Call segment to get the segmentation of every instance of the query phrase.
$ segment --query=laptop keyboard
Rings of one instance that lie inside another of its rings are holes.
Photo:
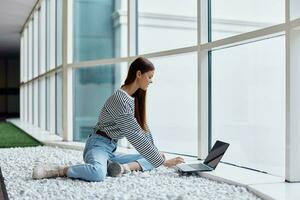
[[[184,171],[192,171],[195,169],[193,168],[188,165],[183,165],[179,167],[181,168],[180,169]]]
[[[192,169],[201,170],[211,170],[211,168],[203,164],[190,164],[190,167],[194,168]]]
[[[208,171],[212,170],[211,168],[203,164],[190,164],[186,165],[183,165],[179,167],[184,171],[190,171],[199,170]]]

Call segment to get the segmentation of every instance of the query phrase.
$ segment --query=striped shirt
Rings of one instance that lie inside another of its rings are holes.
[[[126,137],[127,139],[141,155],[155,167],[158,167],[163,164],[164,158],[160,154],[157,148],[154,144],[153,139],[151,133],[143,130],[139,124],[134,116],[134,98],[129,95],[124,91],[122,89],[118,89],[106,102],[101,110],[97,124],[95,127],[95,131],[100,130],[104,132],[113,139],[121,139]]]

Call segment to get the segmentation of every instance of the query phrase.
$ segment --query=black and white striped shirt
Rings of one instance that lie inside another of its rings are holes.
[[[150,132],[145,132],[141,127],[134,116],[134,98],[130,96],[124,91],[122,89],[118,89],[106,102],[103,107],[100,113],[98,122],[95,128],[95,131],[99,130],[104,131],[107,135],[113,139],[120,139],[126,137],[127,139],[143,157],[149,161],[154,167],[158,167],[163,164],[164,158],[160,154],[157,148],[154,144],[152,136]]]

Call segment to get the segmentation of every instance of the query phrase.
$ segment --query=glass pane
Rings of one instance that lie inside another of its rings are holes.
[[[84,141],[91,132],[93,128],[96,124],[98,119],[99,112],[102,107],[107,99],[114,91],[120,87],[122,78],[122,71],[127,68],[127,63],[120,63],[122,64],[107,65],[81,69],[76,69],[74,72],[74,102],[75,106],[74,113],[75,114],[74,121],[74,135],[73,137],[75,141]]]
[[[55,131],[58,135],[62,136],[62,77],[61,72],[56,75],[56,131]]]
[[[36,113],[35,108],[35,81],[31,82],[32,93],[31,94],[32,107],[31,111],[32,109],[32,124],[36,123],[35,122],[35,111]]]
[[[211,24],[212,30],[212,41],[243,33],[260,29],[277,24],[284,22],[285,18],[284,14],[285,10],[285,0],[266,0],[262,1],[244,0],[243,1],[237,0],[211,0],[211,16],[212,20]]]
[[[39,12],[35,12],[34,15],[34,23],[33,30],[34,34],[33,39],[34,37],[33,44],[34,45],[33,52],[33,67],[34,69],[33,72],[35,78],[38,74],[38,58],[39,42],[38,38],[39,30],[38,24],[39,26]]]
[[[45,1],[42,1],[41,3],[41,7],[39,11],[39,48],[39,74],[43,74],[45,72],[46,66],[46,16],[45,12],[46,12],[45,4],[46,6]]]
[[[25,28],[24,31],[23,36],[24,42],[23,51],[24,49],[23,56],[24,56],[23,59],[23,80],[24,82],[28,80],[27,74],[28,72],[27,65],[28,67],[28,35],[27,37],[28,32],[28,28]]]
[[[166,0],[162,1],[156,0],[138,0],[138,50],[139,54],[165,50],[184,47],[189,46],[197,45],[197,0],[191,0],[183,1],[175,0]],[[172,9],[169,9],[171,5]]]
[[[33,64],[32,60],[33,56],[33,33],[32,28],[33,20],[30,20],[28,27],[28,79],[31,80],[33,76]]]
[[[118,57],[126,55],[127,49],[126,41],[127,41],[127,16],[125,8],[126,1],[116,1],[108,0],[98,1],[76,0],[73,6],[74,10],[73,15],[74,24],[73,43],[74,41],[73,57],[74,61],[96,60],[97,59]]]
[[[291,65],[294,66],[299,66],[300,64],[300,59],[299,55],[300,49],[300,26],[291,30],[290,39],[290,43],[291,49],[290,53],[291,61]]]
[[[39,127],[43,128],[41,129],[46,129],[46,82],[45,78],[41,78],[43,79],[39,80]]]
[[[50,68],[50,50],[51,52],[50,45],[51,30],[50,27],[50,0],[45,0],[46,10],[46,70],[49,70]]]
[[[29,83],[28,86],[28,91],[27,89],[28,93],[28,121],[31,125],[33,122],[33,97],[32,99],[33,95],[33,87],[32,83]]]
[[[221,140],[230,143],[230,146],[222,160],[228,162],[282,176],[284,176],[285,126],[285,38],[283,36],[274,38],[233,47],[219,50],[212,52],[212,85],[211,89],[212,97],[211,103],[212,107],[212,145],[217,140]]]
[[[34,125],[37,126],[38,126],[38,122],[39,118],[38,120],[39,111],[38,108],[39,110],[38,103],[38,95],[39,95],[38,91],[39,93],[38,88],[38,81],[36,81],[38,80],[34,81],[33,86],[34,84],[34,94],[33,92],[34,96],[33,98],[34,104],[33,103],[34,107]]]
[[[49,15],[49,20],[46,22],[50,24],[48,26],[49,28],[47,34],[48,39],[49,43],[48,50],[49,48],[49,53],[47,52],[49,56],[49,68],[47,69],[51,69],[55,68],[56,64],[56,33],[57,35],[56,28],[56,1],[54,0],[49,1],[49,9],[48,7]],[[53,130],[54,132],[54,129]]]
[[[20,101],[19,105],[20,109],[19,114],[20,112],[20,120],[22,123],[23,119],[23,112],[24,114],[23,109],[23,101],[24,103],[23,96],[23,86],[20,85],[20,91],[19,89],[20,93]]]
[[[27,84],[25,85],[24,86],[24,105],[23,103],[24,107],[24,122],[27,122],[28,120],[28,84]]]
[[[291,20],[295,19],[300,17],[300,8],[299,10],[300,6],[300,1],[298,0],[290,0],[290,16]]]
[[[46,77],[46,100],[45,98],[46,104],[46,113],[45,111],[46,119],[46,130],[50,131],[50,108],[51,110],[50,103],[50,77]]]
[[[157,146],[162,151],[166,151],[197,156],[197,54],[195,53],[188,54],[151,59],[155,66],[154,84],[148,89],[147,100],[147,109],[149,126]]]
[[[58,66],[62,64],[62,5],[63,1],[60,0],[56,0],[56,66]]]
[[[47,111],[48,116],[47,117],[47,121],[49,124],[48,128],[50,132],[50,133],[55,134],[56,128],[56,91],[56,78],[55,74],[48,77],[47,88],[47,105],[48,113]]]

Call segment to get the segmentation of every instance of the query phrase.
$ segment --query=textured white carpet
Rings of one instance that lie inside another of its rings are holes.
[[[32,168],[35,164],[48,162],[49,163],[68,164],[66,165],[82,163],[82,152],[79,151],[48,147],[35,147],[33,148],[24,148],[0,149],[0,162],[7,189],[8,195],[11,200],[16,199],[61,199],[65,200],[70,199],[142,199],[185,199],[189,200],[196,199],[214,199],[221,200],[226,199],[230,200],[237,199],[245,199],[250,200],[259,198],[242,187],[221,183],[195,176],[181,177],[172,169],[161,167],[150,172],[137,172],[125,175],[118,178],[107,177],[104,182],[88,182],[77,180],[73,180],[65,178],[34,180],[31,179]]]

